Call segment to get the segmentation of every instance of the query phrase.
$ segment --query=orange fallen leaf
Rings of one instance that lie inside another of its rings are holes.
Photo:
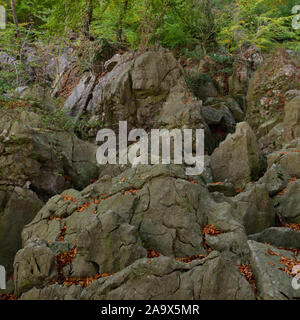
[[[279,256],[279,253],[277,252],[272,251],[269,247],[267,251],[270,255],[277,256]]]

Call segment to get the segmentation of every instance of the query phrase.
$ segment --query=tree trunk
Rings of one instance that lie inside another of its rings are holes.
[[[19,38],[20,34],[19,33],[19,29],[18,20],[16,12],[15,0],[11,0],[11,7],[12,11],[13,19],[16,29],[16,38]]]
[[[90,34],[90,26],[92,22],[93,16],[93,4],[92,0],[86,0],[86,7],[83,19],[83,32],[85,36],[89,38]]]
[[[118,23],[117,35],[117,39],[120,43],[122,41],[123,29],[123,20],[125,16],[128,9],[129,0],[125,0],[124,3],[122,10],[120,14],[119,20]]]

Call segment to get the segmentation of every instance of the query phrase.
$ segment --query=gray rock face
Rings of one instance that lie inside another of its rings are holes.
[[[146,127],[155,121],[153,114],[157,114],[160,110],[159,108],[166,99],[171,88],[175,85],[182,74],[181,70],[175,59],[171,53],[161,48],[157,50],[151,50],[144,53],[137,57],[133,57],[132,54],[126,54],[120,58],[119,63],[114,67],[112,71],[100,79],[93,92],[93,98],[88,106],[88,110],[92,110],[101,117],[100,121],[106,125],[111,125],[119,120],[128,120],[131,124],[135,124],[141,127]]]
[[[81,192],[73,190],[67,190],[61,195],[54,196],[37,215],[33,221],[24,228],[22,235],[24,244],[36,238],[42,239],[55,254],[76,246],[78,251],[75,258],[63,270],[63,275],[67,277],[82,277],[93,276],[100,273],[107,273],[116,272],[129,266],[147,255],[146,251],[143,246],[170,257],[185,257],[207,253],[204,248],[202,231],[205,224],[212,224],[223,233],[217,237],[205,235],[205,240],[211,247],[223,252],[224,256],[237,263],[243,263],[248,261],[249,252],[247,245],[247,239],[243,225],[231,214],[232,208],[230,204],[225,202],[218,203],[213,200],[205,186],[200,181],[188,179],[182,167],[173,165],[157,165],[155,166],[140,166],[126,170],[117,177],[104,176],[97,182],[89,186]],[[65,249],[57,249],[58,240],[62,241],[62,229]]]
[[[65,201],[59,196],[54,197],[29,225],[24,229],[23,236],[25,242],[34,235],[40,238],[53,241],[58,237],[60,228],[49,227],[52,233],[46,232],[50,224],[58,224],[58,222],[47,220],[52,214],[63,218],[67,228],[65,241],[71,242],[78,238],[78,246],[88,253],[87,260],[97,263],[103,272],[117,271],[117,268],[112,268],[116,261],[120,262],[127,255],[118,250],[123,243],[124,250],[128,244],[127,254],[136,252],[145,255],[142,250],[130,248],[131,243],[138,246],[137,230],[142,239],[153,249],[170,256],[186,256],[203,253],[201,227],[205,221],[204,211],[198,203],[200,197],[204,200],[210,197],[204,186],[194,184],[183,179],[185,176],[182,168],[174,169],[163,166],[145,167],[127,170],[119,176],[108,180],[104,176],[99,182],[87,188],[81,193],[76,193],[68,190],[63,193],[77,199],[75,202]],[[83,213],[75,211],[84,204],[89,204]],[[101,242],[103,237],[103,243],[98,247],[93,247],[95,243]],[[101,197],[101,194],[106,194],[104,201]],[[55,236],[54,229],[59,232]],[[158,187],[161,193],[156,193]],[[94,239],[89,239],[93,235]]]
[[[278,228],[272,227],[274,228],[270,228],[266,229],[259,233],[255,234],[249,236],[249,239],[257,242],[268,243],[274,246],[284,248],[291,248],[300,249],[300,232],[289,228]]]
[[[299,299],[300,295],[299,291],[293,289],[292,284],[292,277],[278,268],[285,268],[285,265],[280,262],[281,257],[285,257],[289,259],[293,258],[292,254],[288,251],[278,249],[264,244],[249,240],[248,242],[251,253],[251,265],[255,276],[258,294],[262,299],[269,300]]]
[[[232,115],[230,111],[226,105],[214,105],[210,106],[207,106],[202,108],[202,114],[205,120],[208,125],[219,125],[223,124],[225,129],[229,132],[233,132],[235,127],[235,120]]]
[[[97,280],[81,292],[80,297],[81,300],[159,300],[171,299],[198,300],[204,299],[209,300],[254,300],[254,294],[250,285],[231,262],[223,260],[215,251],[206,258],[201,260],[196,260],[190,263],[183,263],[167,257],[161,257],[154,259],[140,259],[125,269],[111,276]],[[35,288],[21,296],[21,299],[53,299],[56,297],[67,299],[78,299],[80,289],[76,287],[66,288],[57,285],[53,285],[47,288],[39,289]]]
[[[243,190],[247,183],[258,178],[259,175],[263,168],[263,162],[259,147],[254,133],[246,122],[237,123],[236,132],[233,134],[229,134],[226,138],[213,153],[211,157],[211,167],[215,181],[223,181],[227,179],[234,183],[235,187]]]
[[[286,187],[287,187],[288,183],[291,178],[291,177],[284,168],[283,168],[279,165],[273,164],[272,166],[259,181],[260,182],[265,184],[270,196],[274,196],[275,195]]]
[[[241,222],[244,226],[247,234],[257,233],[267,228],[275,225],[275,212],[271,198],[269,196],[268,191],[266,185],[257,183],[249,187],[245,192],[241,193],[234,198],[235,205],[236,207],[235,216],[239,218]]]
[[[233,184],[225,181],[224,183],[211,183],[207,184],[207,187],[210,192],[218,192],[222,193],[226,196],[231,197],[236,195],[236,191]]]
[[[268,121],[261,126],[258,130],[259,131],[264,131],[264,126],[266,126],[267,134],[259,139],[259,144],[264,155],[268,155],[273,152],[281,149],[284,144],[284,129],[285,131],[284,124],[280,121],[277,125],[278,120],[276,120],[272,123],[275,125],[270,127],[272,128],[268,128],[268,125],[269,121]]]
[[[0,177],[1,185],[16,185],[22,187],[26,184],[32,187],[40,193],[44,193],[50,196],[61,192],[70,184],[68,180],[77,188],[81,188],[88,184],[91,179],[97,177],[98,169],[95,156],[97,147],[87,142],[82,141],[72,134],[57,128],[47,129],[43,127],[43,118],[35,112],[31,111],[17,109],[15,110],[1,111],[0,124],[1,128],[0,139],[1,148],[0,159]]]
[[[280,214],[287,222],[296,223],[300,223],[300,205],[299,201],[300,191],[300,180],[296,180],[298,181],[291,182],[287,187],[286,191],[281,195],[276,196],[274,200],[274,204],[276,208]]]
[[[237,299],[250,300],[254,299],[254,295],[250,286],[233,264],[222,259],[212,254],[202,261],[194,263],[186,264],[178,262],[166,257],[162,257],[148,261],[146,259],[140,260],[114,276],[95,282],[82,293],[81,299],[109,300],[119,299],[124,300],[128,299],[159,300],[163,299],[206,300],[220,300],[224,299],[229,300]],[[218,290],[221,284],[223,290]]]
[[[14,282],[15,282],[15,289],[17,296],[28,290],[36,286],[37,287],[45,285],[55,278],[57,276],[57,272],[55,262],[55,257],[52,251],[44,245],[36,245],[32,247],[30,246],[26,247],[18,252],[15,258],[14,267],[16,274]]]
[[[65,102],[64,105],[64,109],[66,113],[70,116],[76,118],[73,120],[77,121],[80,115],[84,112],[86,107],[89,102],[90,97],[92,93],[92,91],[95,85],[96,77],[90,72],[91,73],[86,73],[80,80],[78,84],[73,90],[71,94]]]
[[[267,156],[268,165],[269,169],[274,163],[279,165],[285,169],[288,174],[292,177],[296,177],[299,178],[300,176],[300,167],[299,169],[300,154],[299,149],[300,151],[300,142],[299,138],[292,141],[288,144],[278,151],[271,153]]]
[[[16,92],[17,97],[31,102],[32,106],[46,110],[50,112],[55,112],[55,111],[57,107],[57,103],[51,96],[51,92],[50,88],[41,86],[42,85],[35,84],[35,85],[28,87],[24,87],[22,90],[22,87],[17,91]]]
[[[26,108],[16,108],[12,110],[1,108],[0,115],[0,240],[0,262],[7,268],[8,274],[12,273],[13,257],[21,247],[21,239],[20,235],[24,225],[29,223],[43,206],[42,200],[46,201],[52,196],[71,186],[78,188],[83,188],[93,179],[98,177],[99,170],[95,156],[97,147],[79,139],[73,134],[59,128],[47,129],[43,127],[43,118],[30,107]]]
[[[10,275],[13,271],[13,265],[14,257],[18,250],[22,247],[21,238],[21,233],[25,225],[29,223],[43,206],[43,202],[39,199],[35,193],[27,189],[23,189],[19,187],[15,187],[12,192],[7,193],[3,192],[5,198],[6,196],[8,201],[1,206],[1,199],[0,201],[0,258],[1,264],[6,268],[6,272]]]
[[[35,287],[21,295],[20,300],[79,300],[82,292],[82,288],[81,287],[76,285],[69,287],[64,286],[56,284],[52,285],[49,285],[49,286],[42,289],[39,289]]]
[[[205,129],[207,138],[207,150],[212,151],[214,147],[210,131],[201,114],[202,103],[195,98],[185,85],[182,68],[170,51],[160,47],[151,49],[137,56],[132,53],[118,54],[107,63],[108,72],[100,78],[93,75],[91,73],[84,75],[65,103],[65,111],[77,119],[86,110],[99,125],[99,127],[106,127],[115,128],[120,120],[127,120],[129,128],[137,127],[147,129],[157,128],[163,126],[170,128],[190,128]]]

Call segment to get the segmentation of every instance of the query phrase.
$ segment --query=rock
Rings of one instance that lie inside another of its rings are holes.
[[[286,142],[292,141],[293,139],[298,138],[300,137],[300,96],[296,96],[296,97],[286,104],[285,109],[284,125],[285,131],[285,138]]]
[[[235,206],[235,216],[244,226],[247,234],[253,234],[262,231],[267,228],[275,225],[275,213],[272,201],[269,195],[266,185],[258,183],[249,187],[245,192],[241,193],[234,198]]]
[[[73,57],[74,51],[72,48],[64,48],[62,54],[58,56],[53,57],[53,55],[51,55],[46,58],[50,59],[46,65],[46,69],[47,73],[54,85],[53,87],[55,87],[55,83],[57,83],[68,70],[71,66],[73,61]]]
[[[240,95],[246,95],[248,90],[249,81],[253,73],[260,65],[263,61],[263,57],[259,49],[253,45],[245,43],[236,51],[233,67],[233,74],[229,80],[229,89],[230,95],[234,97]]]
[[[73,90],[68,98],[64,104],[64,110],[69,116],[74,117],[74,121],[76,122],[85,110],[90,100],[92,95],[92,91],[95,85],[96,77],[91,72],[85,74],[80,80],[76,87]]]
[[[223,125],[225,132],[233,132],[236,124],[234,119],[230,111],[227,107],[227,106],[220,104],[222,105],[215,105],[204,107],[202,109],[202,114],[205,120],[208,125]]]
[[[97,146],[91,144],[78,139],[75,135],[54,126],[47,128],[45,122],[48,118],[46,118],[29,108],[25,110],[21,108],[10,110],[2,110],[0,113],[0,125],[1,129],[0,138],[0,143],[2,151],[0,155],[0,184],[3,186],[20,186],[29,185],[41,197],[46,200],[51,196],[61,192],[68,186],[73,185],[77,188],[81,188],[87,185],[91,180],[98,176],[98,166],[96,160],[96,154]]]
[[[23,234],[24,243],[34,235],[49,242],[56,241],[59,236],[61,227],[58,221],[46,221],[51,215],[59,215],[67,227],[65,241],[71,243],[76,240],[81,255],[86,257],[86,261],[92,261],[99,266],[101,272],[109,272],[116,271],[145,254],[140,245],[140,237],[153,249],[166,255],[182,257],[206,252],[202,246],[201,223],[204,218],[204,211],[198,207],[198,197],[206,198],[210,196],[203,186],[179,179],[185,177],[183,169],[174,170],[163,165],[132,168],[112,179],[104,177],[96,183],[87,188],[82,193],[77,193],[67,190],[63,194],[75,198],[75,202],[65,201],[59,196],[55,197],[41,210],[32,223],[25,227]],[[93,203],[93,199],[101,199],[100,194],[106,194],[107,200],[102,201],[97,205]],[[91,205],[84,210],[84,214],[75,210],[86,203]],[[132,192],[126,193],[126,190],[135,190]],[[100,243],[95,248],[94,243]],[[160,193],[156,192],[159,186]],[[119,181],[126,179],[124,183]]]
[[[19,187],[15,187],[13,191],[6,193],[7,201],[2,207],[0,203],[0,244],[1,242],[0,251],[0,259],[1,263],[6,269],[7,274],[9,275],[13,273],[13,264],[14,258],[18,250],[22,247],[21,238],[21,234],[23,227],[31,221],[44,204],[37,196],[35,193],[27,189],[23,189]]]
[[[268,135],[271,130],[279,123],[279,119],[277,118],[273,118],[261,124],[258,128],[256,134],[257,138],[259,139],[263,137]]]
[[[57,107],[57,103],[51,96],[50,88],[42,86],[36,84],[30,87],[28,87],[21,91],[19,95],[20,98],[25,100],[29,100],[32,106],[33,106],[46,110],[53,112],[55,112],[55,111]]]
[[[22,295],[19,300],[113,300],[212,300],[255,300],[252,288],[246,280],[232,263],[221,258],[216,252],[212,252],[208,257],[201,260],[196,260],[189,263],[185,263],[166,257],[161,257],[153,259],[140,259],[125,269],[111,276],[105,277],[95,281],[91,285],[84,289],[75,285],[68,287],[55,284],[42,288],[34,288]],[[221,285],[222,290],[219,289]]]
[[[207,187],[210,192],[218,192],[222,193],[226,196],[227,196],[231,197],[236,195],[236,191],[233,184],[225,181],[224,183],[209,183],[208,182]]]
[[[279,165],[273,164],[272,166],[259,181],[260,182],[266,184],[266,186],[270,196],[274,196],[275,195],[286,187],[287,187],[289,180],[291,180],[291,177],[284,168]]]
[[[264,136],[259,139],[259,144],[263,154],[267,155],[277,150],[281,149],[284,143],[284,123],[280,122],[270,129],[270,131]],[[276,124],[277,120],[275,120]]]
[[[151,260],[144,259],[136,261],[133,265],[110,277],[98,280],[82,292],[81,299],[86,300],[126,300],[130,299],[137,300],[163,300],[167,299],[186,300],[218,300],[223,299],[230,300],[237,299],[250,300],[254,299],[254,294],[250,286],[232,263],[224,260],[213,253],[210,256],[198,262],[187,264],[165,257],[161,257]],[[221,285],[222,290],[219,289]]]
[[[289,101],[300,95],[300,90],[294,89],[290,90],[285,93],[285,96]]]
[[[292,277],[277,268],[285,268],[285,265],[280,262],[281,257],[285,257],[288,259],[294,258],[291,252],[283,250],[250,240],[248,242],[251,253],[251,265],[256,281],[259,296],[265,300],[276,300],[299,299],[300,295],[299,291],[293,289],[292,284]]]
[[[245,116],[245,114],[243,110],[240,106],[238,102],[236,100],[229,96],[228,96],[224,99],[227,106],[230,110],[236,122],[241,122],[244,120]]]
[[[84,111],[93,118],[98,127],[108,127],[114,129],[120,120],[127,120],[129,129],[136,128],[152,129],[164,126],[170,128],[192,128],[205,129],[207,138],[207,150],[211,152],[214,147],[214,143],[210,131],[201,114],[201,102],[194,98],[192,94],[185,85],[182,69],[170,51],[160,47],[151,49],[139,55],[128,52],[122,55],[116,55],[106,63],[111,69],[101,77],[96,78],[90,74],[84,75],[78,85],[71,94],[65,104],[65,112],[77,118]]]
[[[274,228],[270,228],[266,229],[259,233],[255,234],[249,236],[249,239],[257,242],[268,243],[273,246],[278,247],[285,248],[289,248],[300,249],[300,232],[289,228],[282,228],[284,227],[279,228],[273,227]]]
[[[282,195],[279,195],[274,198],[274,205],[276,209],[280,214],[287,222],[294,223],[300,223],[300,205],[299,201],[300,191],[300,180],[298,180],[289,183],[285,191]]]
[[[205,100],[204,107],[202,107],[202,115],[204,119],[208,125],[217,144],[225,139],[228,133],[231,133],[235,131],[236,122],[242,121],[244,117],[244,113],[239,106],[239,104],[230,96],[225,97],[209,98]]]
[[[55,257],[51,250],[44,245],[40,246],[26,247],[18,252],[15,258],[14,264],[15,276],[14,280],[15,284],[15,290],[17,295],[21,295],[23,293],[36,286],[38,287],[45,285],[55,278],[57,277],[57,273],[56,266]]]
[[[55,254],[72,248],[72,244],[76,244],[77,255],[69,265],[63,269],[63,274],[68,277],[80,277],[93,276],[98,273],[107,273],[116,272],[125,268],[147,254],[143,246],[170,257],[185,257],[207,253],[203,244],[202,229],[207,224],[212,224],[223,233],[228,233],[228,245],[223,248],[234,261],[247,261],[248,254],[246,244],[247,239],[244,228],[231,214],[232,210],[231,205],[225,202],[216,203],[200,180],[191,180],[186,176],[183,168],[175,165],[139,166],[128,169],[116,177],[104,176],[81,192],[70,189],[52,198],[36,216],[33,221],[24,228],[22,235],[23,244],[35,237],[44,240]],[[58,250],[56,241],[61,240],[62,229],[64,244],[68,247]]]
[[[50,285],[42,289],[39,289],[35,287],[28,291],[22,294],[19,300],[79,300],[82,292],[82,288],[81,287],[76,285],[69,287],[64,286],[56,284],[52,285]]]
[[[249,264],[249,249],[247,243],[247,237],[243,228],[238,226],[234,230],[214,236],[209,235],[205,235],[205,239],[206,243],[211,249],[216,250],[222,253],[221,255],[225,260],[230,261],[236,264]]]
[[[269,168],[274,164],[280,165],[281,167],[285,169],[288,174],[292,177],[295,177],[300,178],[300,167],[299,169],[300,154],[299,149],[300,151],[300,139],[299,141],[298,139],[293,141],[290,145],[285,145],[281,150],[270,153],[267,157],[268,166]]]
[[[14,256],[21,247],[21,239],[20,235],[24,225],[30,222],[48,199],[55,194],[62,192],[65,188],[73,186],[77,188],[82,188],[89,184],[90,180],[98,177],[99,169],[96,160],[96,146],[78,139],[75,135],[59,128],[45,129],[44,124],[44,117],[31,107],[24,108],[20,107],[9,110],[1,109],[0,114],[0,214],[0,240],[3,245],[0,249],[0,262],[6,266],[8,273],[12,273],[12,264]]]
[[[211,166],[215,182],[216,181],[223,181],[226,179],[230,180],[234,184],[236,188],[243,189],[247,183],[258,178],[264,167],[264,164],[256,138],[252,130],[246,122],[237,123],[236,132],[233,134],[229,134],[226,138],[213,153],[211,157]]]
[[[279,49],[274,54],[264,61],[253,75],[250,81],[247,98],[248,102],[247,116],[246,118],[250,125],[255,129],[259,127],[262,123],[274,118],[278,118],[282,120],[284,115],[283,111],[285,106],[288,101],[289,97],[285,97],[286,92],[300,88],[299,81],[300,72],[299,69],[299,62],[295,59],[284,49]]]
[[[205,150],[211,153],[215,146],[215,141],[208,126],[205,121],[201,112],[202,106],[202,102],[191,96],[191,94],[188,90],[185,85],[182,81],[178,81],[178,84],[173,87],[170,91],[165,103],[163,103],[159,118],[157,121],[157,126],[166,128],[170,130],[175,128],[186,129],[203,129],[205,136]]]
[[[212,169],[211,171],[210,161],[210,157],[207,155],[205,155],[204,158],[204,169],[200,177],[204,183],[208,184],[213,182]]]
[[[155,117],[152,115],[158,115],[161,105],[166,99],[170,90],[177,82],[182,75],[182,70],[172,54],[164,49],[160,48],[150,50],[142,54],[135,58],[129,53],[124,54],[118,64],[107,74],[98,81],[93,92],[93,97],[87,109],[100,116],[100,121],[106,126],[110,126],[120,120],[125,120],[140,127],[149,127],[154,123]]]

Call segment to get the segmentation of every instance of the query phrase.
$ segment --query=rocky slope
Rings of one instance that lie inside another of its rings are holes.
[[[68,82],[62,80],[71,73],[74,63],[69,53],[59,58],[58,70],[49,62],[48,71],[53,82],[52,94],[37,87],[18,89],[17,93],[27,103],[8,105],[0,109],[0,262],[13,276],[14,284],[9,280],[8,293],[14,292],[19,299],[228,299],[300,299],[300,290],[293,289],[292,281],[300,269],[299,251],[300,247],[300,183],[299,57],[294,53],[281,50],[266,58],[256,47],[245,45],[236,53],[232,76],[212,88],[207,85],[203,101],[195,97],[184,81],[186,70],[168,50],[158,47],[139,54],[130,52],[117,54],[104,62],[100,73],[94,70],[86,72],[74,84],[62,108],[72,122],[78,122],[83,115],[87,122],[87,141],[80,139],[66,128],[55,118],[45,125],[45,115],[54,114],[59,107],[53,97],[63,91]],[[98,129],[108,127],[115,129],[119,120],[127,120],[130,128],[205,129],[205,170],[200,176],[186,176],[185,165],[139,165],[133,169],[127,166],[98,166],[95,157],[96,148],[95,137]],[[195,67],[202,71],[203,62]]]

